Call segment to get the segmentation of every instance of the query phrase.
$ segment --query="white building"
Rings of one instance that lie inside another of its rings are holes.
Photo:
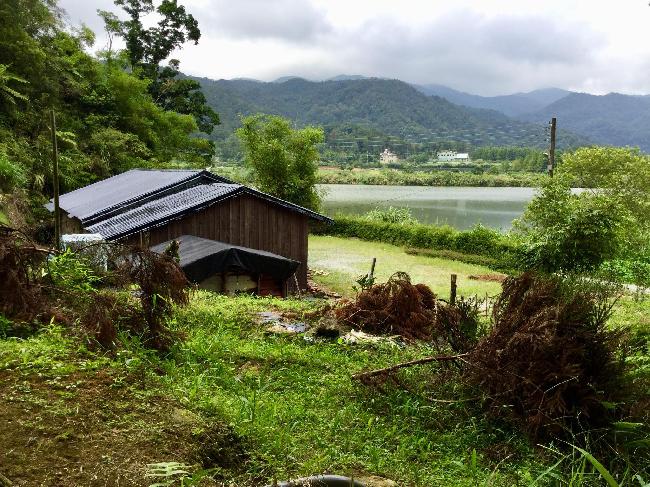
[[[468,153],[458,153],[455,151],[442,151],[437,153],[437,160],[440,162],[469,162],[470,158]]]
[[[392,152],[387,148],[381,153],[380,154],[380,163],[383,164],[395,163],[399,160],[396,154]]]

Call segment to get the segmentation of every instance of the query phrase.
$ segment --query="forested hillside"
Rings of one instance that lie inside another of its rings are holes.
[[[440,96],[455,104],[469,107],[489,109],[498,111],[509,116],[514,117],[539,110],[569,94],[569,91],[556,88],[551,88],[535,90],[530,92],[496,96],[481,96],[460,91],[442,85],[431,84],[427,85],[413,85],[420,91],[430,96]]]
[[[312,124],[330,126],[345,124],[362,125],[379,132],[413,142],[428,143],[444,140],[464,142],[474,145],[519,145],[540,147],[546,145],[542,125],[517,121],[495,111],[461,107],[439,97],[429,97],[402,81],[375,78],[313,82],[298,78],[291,78],[282,82],[267,83],[248,80],[212,80],[196,77],[201,84],[209,104],[219,110],[222,122],[213,135],[218,139],[225,139],[239,123],[239,116],[259,112],[278,114],[292,119],[299,125]],[[585,139],[564,131],[558,139],[563,147],[582,145],[589,142]]]
[[[134,37],[139,57],[125,52],[104,52],[97,58],[86,53],[96,37],[88,28],[76,29],[63,23],[64,14],[53,0],[3,0],[0,4],[0,193],[19,188],[31,190],[33,194],[51,194],[52,166],[51,112],[54,111],[57,119],[61,190],[67,191],[101,178],[135,167],[166,166],[180,159],[187,163],[204,163],[212,158],[212,142],[195,136],[199,129],[210,131],[217,117],[202,104],[198,85],[177,83],[168,77],[175,76],[177,63],[160,66],[160,54],[166,57],[164,49],[159,49],[158,56],[150,56],[153,42],[159,41],[139,23],[121,24],[112,13],[105,12],[114,36],[127,36],[129,27],[139,29]],[[193,19],[183,11],[171,8],[167,14],[176,18],[175,30],[182,35],[166,45],[170,49],[185,41],[185,24],[191,26]],[[166,96],[157,96],[155,102],[152,94],[163,85]],[[197,27],[189,36],[199,38]]]
[[[650,151],[650,96],[634,96],[612,93],[602,96],[597,96],[584,93],[572,93],[541,110],[523,117],[528,121],[539,122],[546,120],[552,116],[556,116],[560,127],[588,136],[597,143],[620,146],[638,146],[644,151]]]

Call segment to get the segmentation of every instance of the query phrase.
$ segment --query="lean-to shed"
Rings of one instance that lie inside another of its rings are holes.
[[[300,262],[269,252],[234,245],[189,235],[184,235],[175,239],[150,247],[153,251],[162,254],[173,241],[178,243],[179,264],[190,281],[204,288],[228,294],[232,294],[238,291],[251,292],[263,295],[285,296],[291,279],[300,265]]]
[[[65,233],[93,233],[102,235],[107,241],[116,241],[153,246],[187,234],[234,245],[273,253],[300,262],[296,275],[300,288],[305,288],[307,284],[308,236],[309,220],[330,221],[327,217],[315,212],[205,171],[191,170],[156,170],[134,169],[65,194],[59,198],[62,212],[62,228]],[[53,209],[51,202],[47,208]]]

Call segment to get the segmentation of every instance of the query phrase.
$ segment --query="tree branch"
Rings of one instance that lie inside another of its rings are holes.
[[[401,363],[388,367],[360,373],[354,374],[350,377],[355,380],[362,380],[381,375],[387,374],[403,368],[434,362],[461,360],[469,355],[468,353],[462,353],[462,354],[438,356],[432,356],[407,362]]]

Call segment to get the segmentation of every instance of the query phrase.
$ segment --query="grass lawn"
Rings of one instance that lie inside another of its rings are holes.
[[[486,293],[491,296],[500,292],[500,283],[472,280],[467,277],[471,275],[492,274],[496,272],[484,267],[451,260],[406,254],[402,248],[390,244],[327,236],[319,236],[311,235],[309,239],[309,267],[317,271],[324,271],[313,276],[314,281],[327,288],[347,296],[353,294],[352,286],[360,275],[368,273],[373,257],[377,258],[375,274],[379,282],[385,282],[389,276],[398,271],[407,272],[414,283],[424,283],[430,286],[434,292],[443,298],[449,298],[450,282],[450,275],[454,273],[458,275],[457,282],[459,295],[484,297]]]

